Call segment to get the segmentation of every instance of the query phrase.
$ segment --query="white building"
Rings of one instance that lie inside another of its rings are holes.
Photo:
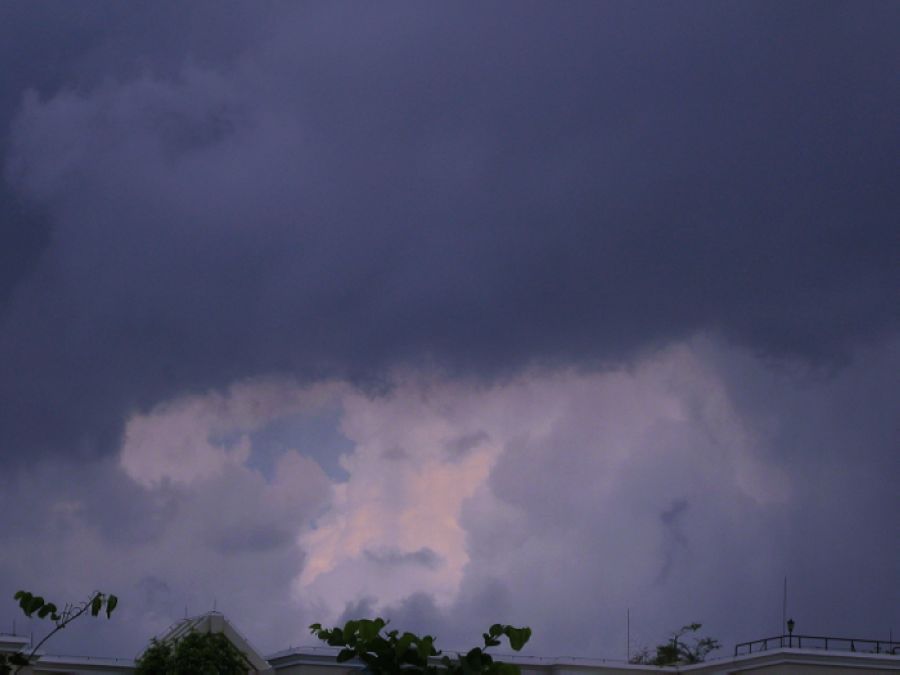
[[[829,638],[807,638],[794,635],[791,646],[784,646],[787,637],[740,645],[756,651],[722,658],[714,658],[700,664],[662,667],[626,664],[622,662],[574,658],[545,658],[501,655],[500,660],[519,665],[523,675],[634,675],[638,673],[688,673],[698,675],[835,675],[845,673],[853,675],[900,675],[900,656],[897,643]],[[178,622],[157,639],[174,640],[192,631],[223,633],[247,658],[252,667],[251,673],[277,673],[283,675],[349,675],[364,668],[358,663],[338,664],[335,659],[337,649],[304,647],[286,650],[264,658],[222,613],[211,612]],[[69,657],[40,654],[34,663],[21,671],[23,675],[51,674],[76,675],[100,674],[117,675],[135,672],[135,660],[86,657]],[[0,653],[27,651],[29,640],[22,636],[0,635]]]

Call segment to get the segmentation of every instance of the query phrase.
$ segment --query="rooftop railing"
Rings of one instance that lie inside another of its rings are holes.
[[[787,648],[832,650],[854,652],[895,655],[900,654],[900,642],[889,640],[877,640],[839,637],[788,634],[735,644],[734,656],[746,655],[772,649]]]

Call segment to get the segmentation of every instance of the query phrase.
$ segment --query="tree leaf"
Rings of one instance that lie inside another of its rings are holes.
[[[405,632],[397,641],[395,651],[398,657],[402,657],[418,639],[416,635],[408,632]]]
[[[520,650],[531,636],[531,629],[495,624],[483,635],[485,648],[475,647],[465,654],[455,657],[443,656],[439,662],[431,660],[443,654],[434,646],[435,638],[430,635],[419,636],[413,633],[396,631],[381,632],[388,623],[380,617],[375,619],[361,619],[347,622],[343,628],[324,628],[319,624],[310,624],[311,632],[331,646],[347,646],[336,656],[339,663],[357,657],[372,675],[521,675],[518,667],[495,661],[484,649],[499,645],[501,636],[506,636],[514,649]]]
[[[511,626],[504,626],[504,632],[509,640],[511,648],[517,651],[521,650],[529,640],[532,633],[531,629],[527,627],[519,628],[515,628]]]

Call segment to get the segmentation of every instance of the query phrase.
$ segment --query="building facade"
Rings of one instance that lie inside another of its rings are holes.
[[[661,667],[648,665],[633,665],[614,661],[570,658],[546,658],[502,655],[501,660],[520,666],[523,675],[635,675],[639,673],[688,673],[692,675],[900,675],[900,660],[897,643],[881,643],[832,639],[824,648],[796,645],[796,638],[785,647],[785,640],[774,638],[770,649],[768,642],[757,651],[709,660],[699,664]],[[266,657],[259,653],[225,616],[217,612],[211,612],[178,622],[160,636],[158,640],[175,640],[192,631],[222,633],[246,656],[250,666],[249,673],[291,675],[350,675],[364,669],[362,664],[352,662],[338,664],[335,658],[338,650],[319,647],[302,647],[282,651]],[[134,659],[113,659],[98,657],[73,657],[39,654],[31,665],[22,669],[21,675],[122,675],[135,672]],[[23,636],[0,635],[0,653],[28,652],[29,640]],[[856,642],[876,645],[874,651],[856,650]]]

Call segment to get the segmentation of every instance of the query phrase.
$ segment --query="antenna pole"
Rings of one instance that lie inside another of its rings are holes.
[[[784,576],[784,588],[781,597],[781,635],[784,635],[784,630],[787,625],[787,575]],[[781,641],[781,647],[785,646],[783,637]]]
[[[785,630],[786,623],[787,617],[786,611],[787,605],[787,576],[785,576],[783,586],[783,601],[782,614],[781,635],[783,635]]]
[[[626,662],[629,662],[631,657],[630,656],[630,607],[626,611]]]

